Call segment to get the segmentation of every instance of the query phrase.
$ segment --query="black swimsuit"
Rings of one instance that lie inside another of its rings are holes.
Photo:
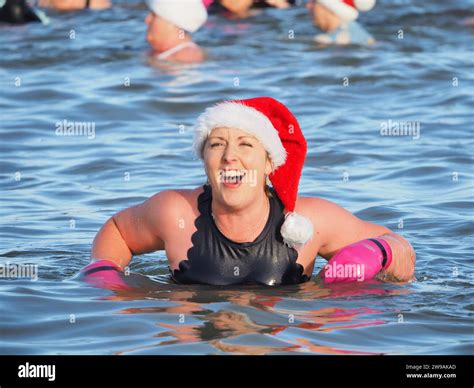
[[[7,0],[1,8],[0,6],[0,22],[5,22],[13,24],[21,24],[31,22],[40,22],[41,20],[36,13],[32,7],[24,0]]]
[[[294,248],[290,248],[284,244],[280,232],[280,228],[284,220],[283,205],[272,188],[270,202],[270,214],[264,229],[253,242],[237,243],[224,236],[217,227],[211,215],[212,191],[210,185],[204,185],[204,191],[198,196],[198,209],[200,214],[195,221],[196,231],[191,238],[193,245],[187,252],[188,260],[184,260],[179,263],[179,269],[172,271],[172,279],[178,283],[190,284],[230,285],[235,284],[260,284],[267,285],[294,284],[308,281],[310,277],[303,274],[304,267],[297,263],[298,253]]]

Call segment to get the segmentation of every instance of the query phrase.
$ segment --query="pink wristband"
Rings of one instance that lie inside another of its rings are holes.
[[[321,276],[326,283],[341,282],[363,281],[372,279],[382,270],[386,270],[390,265],[392,261],[392,251],[389,244],[381,238],[377,237],[358,241],[343,248],[334,255],[324,267]]]
[[[388,269],[392,261],[392,251],[390,246],[383,238],[380,237],[376,238],[372,238],[367,240],[371,241],[376,244],[379,249],[381,250],[383,257],[382,265],[382,269],[384,270]]]
[[[131,287],[122,279],[120,266],[108,260],[98,260],[100,261],[92,262],[81,270],[81,274],[83,275],[86,282],[96,287],[110,289],[131,289]]]

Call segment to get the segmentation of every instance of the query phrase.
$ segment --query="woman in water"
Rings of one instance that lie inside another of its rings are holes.
[[[322,44],[327,44],[344,45],[348,44],[369,45],[375,43],[374,38],[356,21],[360,12],[366,12],[370,10],[375,6],[376,0],[310,0],[307,4],[312,14],[314,25],[324,32],[315,36],[315,41]]]
[[[146,16],[145,21],[147,28],[146,38],[152,50],[151,56],[158,60],[164,60],[185,63],[197,63],[202,62],[205,58],[204,50],[192,41],[191,33],[195,32],[204,24],[207,19],[207,12],[205,4],[202,0],[188,0],[185,2],[172,2],[165,0],[145,0],[151,12]]]
[[[60,11],[75,11],[85,9],[106,9],[111,7],[111,0],[39,0],[38,4],[40,7],[51,8]]]
[[[407,281],[413,278],[415,266],[415,252],[407,240],[385,227],[361,220],[334,203],[317,197],[301,197],[297,195],[299,181],[306,153],[306,142],[296,119],[284,105],[268,96],[245,100],[227,101],[207,109],[198,119],[195,129],[194,150],[203,161],[208,183],[192,189],[165,190],[156,194],[143,203],[117,213],[107,221],[95,237],[91,254],[93,262],[82,271],[87,281],[98,286],[112,288],[128,288],[126,277],[121,274],[135,255],[161,250],[166,251],[172,278],[177,283],[222,285],[254,283],[268,285],[293,284],[309,281],[318,255],[328,260],[320,276],[327,283],[337,282],[364,281],[375,277],[395,281]]]

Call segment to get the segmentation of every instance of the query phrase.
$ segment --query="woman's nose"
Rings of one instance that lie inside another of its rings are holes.
[[[231,162],[236,160],[236,152],[234,146],[230,145],[228,145],[225,150],[224,152],[223,159],[227,162]]]

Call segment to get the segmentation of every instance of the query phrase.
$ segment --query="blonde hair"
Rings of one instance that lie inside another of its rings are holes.
[[[266,195],[268,198],[272,198],[273,196],[271,192],[269,184],[267,184],[267,179],[269,182],[268,176],[265,174],[264,190]],[[272,171],[273,169],[273,164],[270,157],[269,156],[268,152],[266,152],[266,161],[269,161],[272,165]]]

